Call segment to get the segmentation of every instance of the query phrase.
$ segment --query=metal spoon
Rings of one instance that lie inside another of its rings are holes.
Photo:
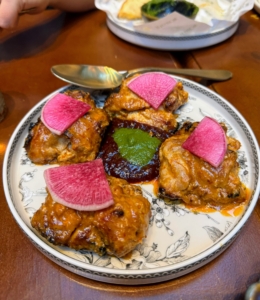
[[[246,292],[245,296],[245,300],[259,300],[260,298],[260,279],[258,282],[251,285],[249,287]]]
[[[185,75],[198,77],[208,79],[220,81],[228,80],[232,77],[232,73],[230,71],[222,70],[212,70],[190,69],[181,69],[159,68],[155,67],[143,68],[136,69],[129,71],[125,71],[119,72],[111,68],[103,66],[83,65],[63,64],[65,65],[56,65],[51,68],[52,73],[60,79],[69,83],[88,88],[93,89],[108,89],[117,87],[121,84],[124,79],[137,73],[154,72],[163,72],[171,74]]]

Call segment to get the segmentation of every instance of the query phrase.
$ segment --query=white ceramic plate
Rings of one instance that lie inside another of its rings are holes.
[[[107,18],[107,25],[112,32],[120,38],[136,45],[152,49],[173,51],[178,50],[190,50],[202,48],[214,45],[219,43],[227,39],[233,35],[236,31],[238,27],[239,23],[238,21],[228,26],[221,27],[215,30],[201,34],[193,35],[171,36],[160,36],[147,34],[136,32],[132,26],[129,26],[116,21],[108,15]]]
[[[172,30],[169,30],[168,23],[176,22],[176,16],[166,20],[163,23],[157,24],[157,29],[155,32],[152,27],[150,29],[146,27],[145,31],[139,30],[134,26],[149,24],[145,19],[130,21],[117,18],[117,14],[123,2],[119,0],[95,0],[95,4],[97,8],[107,13],[107,25],[114,34],[126,41],[143,47],[161,50],[189,50],[212,46],[225,40],[232,36],[237,30],[239,23],[240,10],[246,9],[242,6],[234,10],[238,14],[236,17],[233,15],[235,21],[227,20],[218,20],[211,16],[214,25],[207,29],[201,26],[200,22],[203,23],[202,19],[198,22],[193,22],[196,24],[186,24],[186,27],[180,27],[182,30],[175,26]],[[206,14],[208,19],[210,12],[206,10],[204,18]],[[183,15],[179,21],[179,22],[183,22]],[[164,30],[160,29],[158,32],[158,28],[164,28]],[[237,5],[234,1],[233,6]]]
[[[254,4],[254,8],[260,15],[260,0],[255,0]]]
[[[48,96],[33,108],[23,119],[17,127],[11,138],[4,158],[3,175],[3,183],[7,201],[14,218],[32,243],[49,258],[59,265],[75,273],[85,277],[105,282],[130,285],[136,285],[159,282],[175,278],[188,273],[206,264],[223,252],[234,240],[249,217],[257,201],[260,189],[259,182],[259,151],[256,139],[251,129],[239,112],[224,99],[210,90],[191,81],[173,76],[184,83],[184,87],[189,93],[189,101],[179,111],[179,121],[182,122],[187,119],[199,121],[205,116],[209,116],[226,123],[229,135],[237,138],[242,144],[239,154],[239,161],[241,168],[240,176],[242,180],[252,192],[249,203],[244,212],[236,217],[228,217],[218,212],[194,214],[182,205],[168,206],[161,200],[153,196],[149,185],[143,185],[144,194],[152,204],[152,217],[148,235],[142,246],[138,247],[129,259],[120,259],[108,257],[100,257],[88,251],[75,251],[65,247],[53,246],[32,229],[29,219],[45,200],[45,183],[43,177],[43,170],[49,166],[39,166],[32,164],[26,155],[23,147],[30,123],[36,121],[45,102],[54,94],[63,90],[59,90]],[[101,104],[105,96],[96,91],[93,95]]]

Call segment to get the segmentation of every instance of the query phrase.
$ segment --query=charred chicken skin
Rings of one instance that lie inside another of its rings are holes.
[[[107,254],[113,256],[122,257],[133,250],[136,246],[142,242],[146,235],[148,229],[150,216],[150,204],[148,200],[142,196],[142,192],[140,188],[129,184],[124,180],[108,176],[108,180],[114,201],[113,205],[105,209],[90,212],[84,211],[77,211],[53,201],[49,193],[45,202],[34,215],[31,221],[32,226],[53,244],[68,246],[76,250],[83,249],[95,252],[101,255]]]
[[[193,130],[196,124],[186,124],[178,133],[165,141],[161,146],[159,154],[160,163],[159,178],[159,192],[167,198],[175,200],[179,199],[188,204],[198,206],[202,205],[221,206],[231,203],[240,203],[246,200],[246,190],[239,177],[239,165],[237,161],[237,151],[240,147],[240,143],[235,139],[227,137],[227,141],[228,145],[226,154],[224,160],[220,166],[216,168],[182,148],[182,144],[188,137]]]
[[[91,108],[84,116],[79,119],[62,135],[57,135],[53,133],[39,120],[30,130],[24,146],[30,159],[34,163],[43,165],[44,164],[51,164],[56,163],[60,164],[86,162],[95,159],[105,130],[109,123],[109,118],[104,110],[96,107],[94,101],[89,94],[78,90],[70,90],[65,93],[71,97],[89,104]]]
[[[110,116],[112,118],[116,117],[127,120],[134,121],[152,126],[154,126],[166,131],[174,131],[177,126],[176,116],[172,113],[188,101],[188,93],[184,91],[182,83],[178,82],[174,89],[167,97],[164,101],[161,106],[158,110],[153,109],[148,103],[130,90],[127,85],[129,81],[138,75],[133,76],[124,80],[118,93],[112,93],[106,101],[104,108]]]

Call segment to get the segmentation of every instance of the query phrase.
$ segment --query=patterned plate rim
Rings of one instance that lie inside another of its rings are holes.
[[[9,207],[16,221],[26,235],[33,243],[40,250],[52,260],[66,268],[66,265],[76,273],[88,277],[92,274],[107,278],[141,279],[166,277],[170,275],[185,271],[187,273],[196,269],[210,261],[224,251],[235,239],[250,216],[257,202],[260,189],[260,185],[259,176],[260,172],[259,167],[260,156],[258,143],[249,125],[240,113],[226,100],[216,93],[201,85],[190,80],[184,79],[177,76],[173,76],[187,86],[209,97],[223,107],[235,119],[247,136],[252,150],[255,167],[255,182],[250,201],[248,207],[235,227],[222,239],[215,245],[183,262],[177,263],[173,265],[146,270],[121,270],[104,268],[90,265],[69,257],[55,250],[45,243],[25,224],[15,207],[15,200],[12,195],[11,184],[10,171],[15,148],[20,137],[24,130],[29,124],[33,117],[38,114],[46,100],[58,92],[64,90],[65,87],[60,88],[47,96],[30,110],[20,122],[13,133],[6,150],[3,166],[3,184],[6,197]]]

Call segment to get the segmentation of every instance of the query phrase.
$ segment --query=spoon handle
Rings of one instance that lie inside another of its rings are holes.
[[[137,73],[156,72],[163,72],[171,74],[182,75],[192,76],[197,77],[214,80],[220,81],[224,81],[229,79],[232,78],[233,74],[229,71],[225,70],[212,70],[192,69],[180,69],[162,68],[152,67],[149,67],[145,68],[141,68],[128,71],[125,75],[127,77],[131,76]]]

